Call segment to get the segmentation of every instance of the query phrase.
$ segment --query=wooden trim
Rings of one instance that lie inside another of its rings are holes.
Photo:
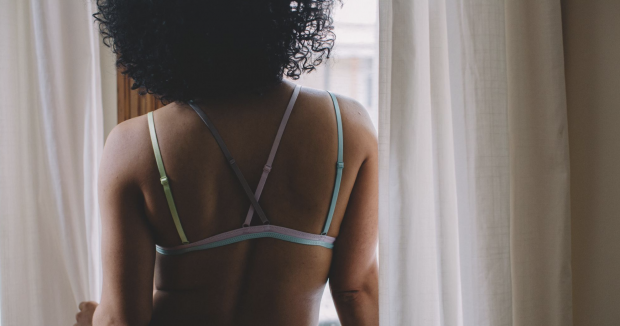
[[[117,86],[118,112],[118,124],[124,121],[147,113],[155,110],[163,106],[162,103],[151,94],[143,95],[139,95],[138,90],[130,90],[133,83],[130,77],[121,73],[120,70],[117,70]]]

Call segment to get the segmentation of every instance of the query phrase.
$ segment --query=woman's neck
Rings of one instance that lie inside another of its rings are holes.
[[[295,86],[295,83],[283,79],[279,84],[273,86],[269,86],[250,93],[241,94],[224,98],[201,98],[194,100],[195,103],[204,107],[235,107],[240,108],[248,106],[255,107],[261,103],[270,103],[283,96],[290,95]]]

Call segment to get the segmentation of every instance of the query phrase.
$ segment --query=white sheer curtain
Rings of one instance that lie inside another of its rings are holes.
[[[572,325],[570,253],[569,168],[560,0],[380,0],[379,138],[380,146],[380,297],[381,325],[568,326]]]
[[[103,146],[103,133],[100,86],[98,35],[92,17],[92,3],[88,0],[1,0],[0,5],[0,295],[1,325],[9,326],[73,325],[78,301],[98,298],[100,286],[98,247],[98,210],[95,188],[99,159]]]

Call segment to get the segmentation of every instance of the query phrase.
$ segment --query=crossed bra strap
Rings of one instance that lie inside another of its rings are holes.
[[[246,195],[259,216],[263,224],[270,224],[264,213],[243,175],[220,135],[215,126],[207,116],[202,109],[201,109],[194,103],[190,101],[190,105],[196,112],[207,126],[216,140],[224,155],[234,172],[237,178],[244,190]]]
[[[263,169],[263,173],[261,177],[255,193],[253,193],[243,175],[236,164],[222,138],[212,122],[200,107],[191,102],[188,104],[193,108],[210,130],[228,161],[231,162],[231,166],[244,189],[247,197],[250,199],[251,203],[248,213],[242,227],[249,227],[255,210],[264,224],[270,224],[258,202],[269,173],[283,133],[301,88],[301,84],[296,86],[286,109],[284,116],[281,121],[279,128],[266,164]]]
[[[273,161],[280,143],[282,136],[295,103],[301,88],[301,85],[297,85],[295,88],[287,107],[283,118],[281,122],[275,139],[270,152],[267,162],[264,167],[259,183],[256,190],[255,196],[256,200],[259,200],[267,178],[272,166]],[[248,227],[251,223],[254,211],[254,207],[250,206],[244,222],[242,227]]]

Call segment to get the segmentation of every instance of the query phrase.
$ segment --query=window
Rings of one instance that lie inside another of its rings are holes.
[[[296,83],[310,87],[332,91],[355,99],[365,106],[368,111],[376,129],[378,125],[378,43],[377,0],[357,0],[345,2],[342,8],[337,5],[334,12],[334,31],[336,35],[336,42],[331,57],[325,64],[318,67],[316,71],[301,77]],[[339,326],[340,324],[328,285],[323,294],[319,319],[319,326]]]

